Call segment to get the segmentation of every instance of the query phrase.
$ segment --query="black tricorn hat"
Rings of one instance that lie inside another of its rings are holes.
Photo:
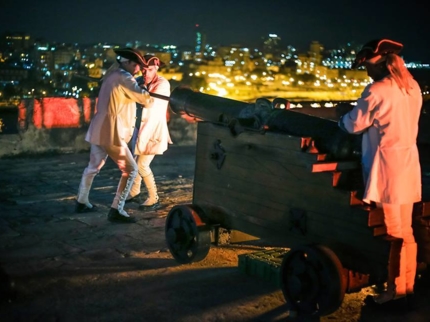
[[[127,47],[127,48],[114,49],[114,52],[120,57],[125,58],[123,59],[128,59],[136,63],[142,67],[144,66],[145,62],[144,58],[142,56],[138,50],[131,48]],[[117,58],[117,61],[120,62],[120,58]]]
[[[351,67],[354,69],[359,67],[365,62],[369,62],[373,64],[376,64],[385,60],[385,56],[390,53],[398,54],[401,50],[403,48],[403,44],[392,40],[386,39],[375,39],[365,44],[362,48],[357,54],[354,62]]]
[[[165,63],[163,62],[157,57],[153,55],[149,54],[145,55],[144,56],[144,63],[143,67],[155,66],[164,67],[165,65]]]

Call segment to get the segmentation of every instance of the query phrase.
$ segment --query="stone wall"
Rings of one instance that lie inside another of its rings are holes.
[[[18,107],[12,106],[0,108],[0,117],[3,121],[0,133],[0,157],[13,155],[52,152],[78,152],[88,150],[90,146],[84,139],[87,130],[95,110],[96,100],[87,98],[79,99],[53,98],[45,98],[41,99],[28,99],[22,100]],[[175,114],[168,112],[170,134],[175,145],[195,145],[197,123],[190,123]]]
[[[87,98],[77,99],[55,98],[44,98],[42,99],[28,99],[22,100],[19,106],[0,106],[0,157],[21,154],[26,154],[50,152],[76,152],[88,150],[89,145],[84,138],[91,119],[95,112],[96,100]],[[197,123],[190,118],[185,119],[169,111],[167,116],[171,138],[175,145],[195,145]],[[418,143],[430,144],[430,117],[429,100],[425,100],[420,124],[420,131],[418,137]],[[306,113],[325,118],[335,119],[335,108],[312,108],[308,107],[295,110],[299,112]]]

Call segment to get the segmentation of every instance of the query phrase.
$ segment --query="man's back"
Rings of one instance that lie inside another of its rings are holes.
[[[369,129],[369,135],[374,135],[378,136],[380,140],[379,145],[382,148],[391,148],[408,147],[415,145],[418,132],[418,124],[422,103],[422,98],[419,86],[415,80],[411,80],[412,87],[407,93],[398,86],[392,77],[389,76],[369,86],[368,90],[373,97],[374,102],[373,113],[375,113],[373,125]]]

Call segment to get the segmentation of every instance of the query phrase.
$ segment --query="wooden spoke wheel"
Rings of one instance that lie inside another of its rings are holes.
[[[284,256],[281,267],[281,287],[288,307],[299,314],[304,315],[324,316],[332,313],[337,310],[342,303],[346,289],[346,278],[344,278],[342,273],[343,269],[342,265],[335,253],[325,246],[317,245],[312,246],[303,246],[292,249]]]
[[[182,264],[185,264],[202,260],[206,257],[209,251],[211,242],[210,227],[203,222],[199,213],[201,210],[197,207],[193,205],[180,205],[172,207],[167,217],[165,227],[165,233],[166,239],[169,249],[175,260]]]

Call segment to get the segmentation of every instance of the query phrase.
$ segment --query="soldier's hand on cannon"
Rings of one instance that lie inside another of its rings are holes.
[[[194,123],[201,121],[203,120],[194,116],[191,116],[187,114],[181,114],[180,116],[189,123],[193,124]]]

